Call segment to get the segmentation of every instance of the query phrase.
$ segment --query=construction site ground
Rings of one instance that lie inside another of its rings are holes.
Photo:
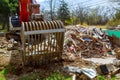
[[[91,62],[87,61],[84,61],[84,62],[79,58],[78,58],[73,62],[69,61],[71,62],[67,61],[61,61],[45,65],[42,65],[38,67],[29,67],[27,66],[23,67],[22,62],[22,57],[21,53],[22,55],[21,51],[17,50],[7,50],[7,47],[3,47],[5,48],[0,48],[0,71],[5,70],[3,69],[7,69],[8,70],[6,75],[4,77],[8,80],[18,80],[25,76],[29,75],[30,74],[34,73],[38,74],[39,72],[39,76],[44,78],[55,72],[59,70],[60,72],[64,73],[62,69],[63,69],[63,67],[68,65],[75,66],[83,67],[86,66],[84,67],[91,65]],[[8,45],[7,40],[6,42],[5,37],[0,37],[0,42],[4,44],[4,45]]]
[[[59,70],[59,71],[65,75],[70,76],[69,74],[64,72],[63,70],[64,66],[68,66],[66,65],[72,66],[76,66],[81,68],[88,67],[96,66],[96,64],[99,64],[97,63],[95,64],[92,62],[86,59],[85,60],[80,58],[78,55],[74,61],[62,61],[49,64],[45,65],[41,65],[41,66],[35,68],[33,67],[27,67],[29,66],[23,67],[22,64],[22,58],[21,54],[23,54],[18,50],[7,50],[7,48],[5,47],[2,49],[0,49],[0,69],[1,71],[5,69],[8,69],[7,74],[5,76],[6,79],[9,80],[20,80],[22,77],[27,76],[31,74],[39,74],[40,77],[44,78],[50,76],[50,74],[51,74]],[[4,37],[0,37],[1,41],[5,39]],[[112,61],[113,58],[107,58]],[[96,60],[93,61],[97,61],[98,60],[98,63],[99,61],[97,58]],[[7,42],[5,41],[4,41],[5,43]],[[104,61],[108,62],[105,60],[104,60]],[[91,58],[90,60],[92,60]]]
[[[5,47],[9,44],[8,43],[5,39],[5,37],[0,37],[0,43],[5,45],[4,46],[3,48],[0,48],[0,68],[1,72],[3,70],[7,70],[7,72],[5,72],[5,76],[4,77],[8,80],[20,80],[23,78],[21,77],[29,76],[33,74],[34,74],[38,75],[35,77],[39,79],[38,80],[41,78],[41,79],[49,76],[53,73],[59,71],[63,74],[69,76],[71,76],[63,71],[64,66],[68,66],[66,65],[72,66],[76,66],[82,68],[93,67],[94,65],[94,67],[98,64],[100,63],[93,63],[93,62],[89,60],[92,60],[97,61],[97,60],[98,59],[93,60],[95,59],[86,60],[88,59],[85,60],[76,55],[76,57],[73,61],[65,60],[65,59],[61,61],[57,61],[54,63],[49,64],[45,65],[42,65],[38,67],[29,67],[27,66],[23,67],[22,63],[22,59],[21,52],[18,50],[7,50],[7,47]],[[114,58],[107,58],[111,60]],[[62,56],[65,57],[67,56]],[[112,57],[114,57],[113,55]],[[101,59],[103,59],[102,57]],[[72,60],[71,58],[70,60]],[[104,58],[105,60],[105,57]],[[99,59],[98,61],[99,62]]]
[[[42,65],[38,67],[29,67],[27,66],[23,67],[22,62],[22,58],[21,54],[23,54],[18,50],[7,50],[7,47],[5,47],[9,44],[5,39],[5,37],[0,37],[0,43],[5,45],[4,46],[3,48],[0,48],[0,71],[5,70],[6,70],[8,71],[4,73],[7,75],[3,76],[7,79],[5,80],[21,80],[22,77],[27,76],[34,73],[35,74],[40,74],[37,77],[39,76],[38,80],[41,76],[41,78],[44,78],[55,72],[59,71],[64,73],[62,69],[65,68],[63,67],[69,65],[74,66],[85,67],[91,65],[91,62],[87,61],[82,62],[84,61],[79,57],[74,60],[76,61],[57,61],[54,63],[49,64],[45,65]]]

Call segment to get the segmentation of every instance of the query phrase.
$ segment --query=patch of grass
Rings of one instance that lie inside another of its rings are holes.
[[[2,29],[2,25],[0,24],[0,32],[6,32],[7,30],[6,29],[2,30],[1,29]]]
[[[0,74],[0,80],[6,80],[5,76]]]
[[[0,23],[0,25],[0,30],[2,27]]]
[[[108,27],[105,25],[88,25],[84,23],[82,26],[85,27],[92,26],[96,26],[98,28],[106,29]]]
[[[34,73],[30,74],[21,78],[20,80],[38,80],[36,79],[40,80],[44,80],[43,79],[42,77],[41,79],[38,73]]]
[[[100,75],[98,76],[98,80],[106,80],[104,76]]]
[[[43,79],[46,80],[72,80],[72,78],[70,77],[65,76],[60,73],[61,72],[57,72],[53,74],[47,78]]]
[[[0,80],[6,80],[5,75],[9,73],[10,72],[14,72],[15,71],[14,67],[10,65],[6,65],[6,68],[0,71]]]
[[[41,78],[43,77],[39,76],[39,73],[33,73],[24,77],[23,77],[19,80],[73,80],[71,79],[73,78],[69,77],[63,75],[59,72],[56,72],[54,73],[48,77],[46,78]]]
[[[5,75],[9,72],[7,71],[9,70],[5,69],[1,71],[0,72],[0,80],[6,80]]]
[[[6,65],[6,68],[0,71],[0,80],[7,80],[5,77],[5,75],[9,73],[10,72],[14,72],[15,70],[15,68],[14,67],[10,65]]]
[[[5,69],[0,72],[2,75],[5,75],[9,72],[7,71],[9,70]]]
[[[116,80],[116,77],[114,76],[113,75],[112,80]],[[119,78],[120,78],[120,77],[119,76]]]
[[[98,25],[97,27],[99,28],[106,29],[108,27],[105,25]]]
[[[98,78],[98,80],[108,80],[108,79],[103,76],[104,75],[99,75]],[[119,80],[114,76],[111,76],[113,77],[109,80],[117,80],[115,79]],[[119,77],[119,79],[120,79],[120,78]]]

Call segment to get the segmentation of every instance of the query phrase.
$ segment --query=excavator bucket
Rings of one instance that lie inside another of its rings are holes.
[[[60,21],[37,21],[39,22],[33,21],[35,22],[22,22],[21,38],[23,50],[23,55],[22,53],[23,59],[23,61],[25,65],[37,65],[49,63],[54,61],[55,60],[60,60],[61,58],[61,57],[63,50],[64,35],[65,29],[63,23]]]

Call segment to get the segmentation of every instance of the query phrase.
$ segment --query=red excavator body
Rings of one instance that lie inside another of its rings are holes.
[[[10,30],[14,30],[12,32],[14,33],[8,32],[6,34],[6,38],[9,37],[9,36],[7,35],[11,35],[10,36],[20,32],[21,24],[23,22],[38,21],[43,21],[43,15],[40,14],[40,4],[37,4],[36,0],[19,0],[19,15],[11,16],[10,15],[9,20]],[[9,39],[11,38],[7,38]]]
[[[34,4],[39,6],[41,5],[37,4],[35,0],[19,0],[19,4],[20,16],[20,22],[27,22],[31,20],[31,15],[34,14],[40,14],[40,8],[38,7],[32,7],[30,6]]]

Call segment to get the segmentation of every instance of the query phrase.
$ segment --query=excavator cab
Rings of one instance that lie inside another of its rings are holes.
[[[9,21],[10,29],[15,30],[20,30],[20,26],[21,26],[20,22],[20,18],[16,13],[16,16],[11,16],[9,17]]]

